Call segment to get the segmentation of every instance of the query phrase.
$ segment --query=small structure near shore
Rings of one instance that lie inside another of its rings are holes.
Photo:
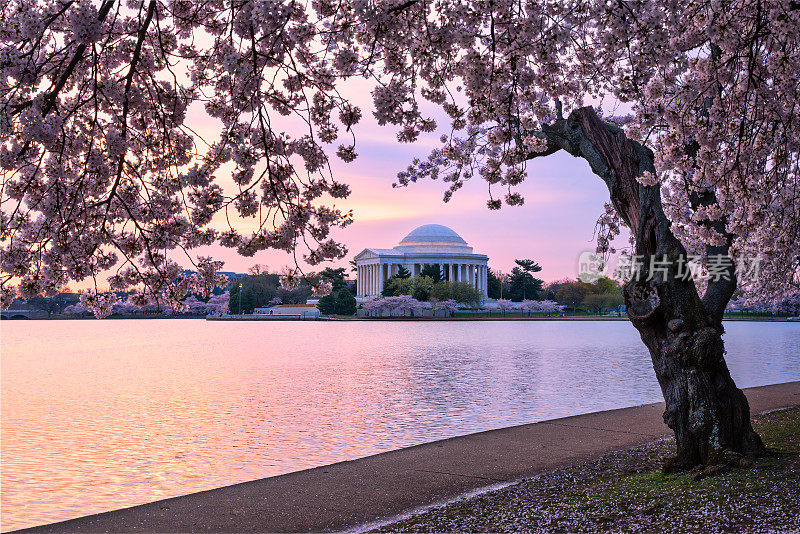
[[[256,308],[253,311],[253,315],[262,316],[291,317],[320,317],[319,309],[315,305],[301,304],[281,304],[273,306]]]

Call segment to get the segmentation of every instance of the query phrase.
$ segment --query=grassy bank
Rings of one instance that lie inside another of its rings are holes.
[[[382,531],[444,532],[465,531],[602,532],[798,532],[800,527],[800,407],[769,413],[756,418],[755,425],[774,455],[756,461],[752,469],[731,470],[712,477],[698,480],[698,471],[664,476],[658,468],[661,458],[671,453],[673,444],[667,440],[606,456],[598,460],[540,475],[506,488],[450,504],[384,527]]]

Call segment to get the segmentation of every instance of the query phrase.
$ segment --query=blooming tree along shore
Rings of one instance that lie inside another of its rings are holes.
[[[183,278],[168,254],[218,242],[247,256],[264,249],[302,250],[308,264],[344,257],[345,247],[330,238],[331,228],[348,226],[353,216],[333,206],[350,192],[328,170],[331,156],[351,163],[356,157],[355,130],[367,104],[379,123],[398,129],[399,142],[411,142],[438,128],[447,128],[439,148],[398,175],[398,186],[433,177],[447,183],[446,201],[471,177],[488,182],[490,210],[525,202],[518,190],[531,161],[563,151],[583,160],[606,185],[610,194],[598,241],[599,252],[609,252],[612,238],[627,228],[635,255],[660,261],[641,263],[623,289],[629,317],[648,348],[666,400],[665,422],[676,432],[677,454],[666,466],[677,469],[703,463],[736,463],[765,449],[752,428],[746,399],[731,378],[724,360],[722,315],[737,287],[763,298],[781,298],[797,284],[800,258],[799,140],[800,4],[778,0],[529,0],[402,0],[226,1],[146,0],[87,2],[4,2],[0,22],[0,166],[2,170],[2,299],[52,292],[70,280],[82,280],[114,267],[113,289],[135,288],[134,305],[161,298],[171,303],[214,286],[219,263],[197,257],[198,276]],[[676,266],[690,254],[704,259],[730,257],[718,277],[699,284],[677,275]],[[197,104],[222,123],[217,139],[203,139],[186,123],[187,107]],[[354,77],[372,84],[372,104],[347,100],[339,90]],[[737,281],[736,261],[763,256],[759,276]],[[83,304],[101,310],[113,305],[112,298],[92,292]],[[432,105],[441,109],[449,124],[439,125],[422,111]],[[623,117],[612,114],[619,103],[631,112]],[[229,224],[223,229],[210,224],[216,216]]]

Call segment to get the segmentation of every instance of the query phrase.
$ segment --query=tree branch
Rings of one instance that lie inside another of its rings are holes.
[[[567,119],[557,119],[553,124],[544,126],[543,131],[547,137],[548,149],[543,155],[555,152],[549,147],[559,147],[574,156],[583,158],[588,162],[593,172],[602,178],[608,187],[611,199],[617,211],[625,222],[631,229],[636,230],[639,224],[641,203],[639,197],[637,177],[646,171],[655,173],[652,152],[641,144],[628,138],[620,127],[603,122],[592,107],[587,106],[573,111]]]
[[[388,13],[392,13],[402,11],[412,6],[418,2],[420,0],[409,0],[402,4],[393,7],[388,10]]]
[[[124,94],[124,98],[121,122],[122,128],[121,135],[124,140],[127,136],[127,118],[129,111],[129,94],[136,68],[141,55],[142,46],[147,33],[147,30],[155,12],[156,0],[151,0],[149,4],[145,19],[138,33],[137,42],[126,79]],[[127,148],[120,157],[117,167],[115,180],[106,201],[109,208],[110,202],[114,197],[122,176],[127,150]]]
[[[85,52],[87,44],[83,43],[77,47],[74,55],[64,72],[62,74],[55,86],[45,98],[45,103],[42,110],[42,116],[47,115],[55,105],[56,99],[79,62],[81,61]],[[102,23],[105,19],[114,3],[114,0],[106,0],[99,10],[98,17],[98,21]]]
[[[727,258],[726,263],[718,265],[721,269],[717,277],[709,279],[707,287],[702,299],[703,304],[717,323],[721,322],[725,310],[736,289],[738,283],[735,266],[729,255],[730,249],[734,236],[726,230],[727,219],[723,218],[718,220],[711,220],[707,219],[699,221],[700,225],[713,230],[723,236],[725,243],[719,246],[711,245],[706,246],[707,259],[718,255]],[[712,206],[717,204],[715,189],[710,188],[699,192],[690,193],[689,200],[693,209]]]

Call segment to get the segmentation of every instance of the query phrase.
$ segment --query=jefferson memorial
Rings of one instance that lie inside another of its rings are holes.
[[[481,291],[485,298],[487,294],[487,255],[473,254],[473,248],[453,230],[445,226],[436,224],[428,224],[416,228],[400,241],[398,245],[390,249],[380,248],[367,248],[355,256],[357,271],[357,296],[362,298],[379,297],[382,293],[384,282],[396,273],[402,264],[413,276],[418,276],[425,265],[439,265],[443,280],[468,282]]]

